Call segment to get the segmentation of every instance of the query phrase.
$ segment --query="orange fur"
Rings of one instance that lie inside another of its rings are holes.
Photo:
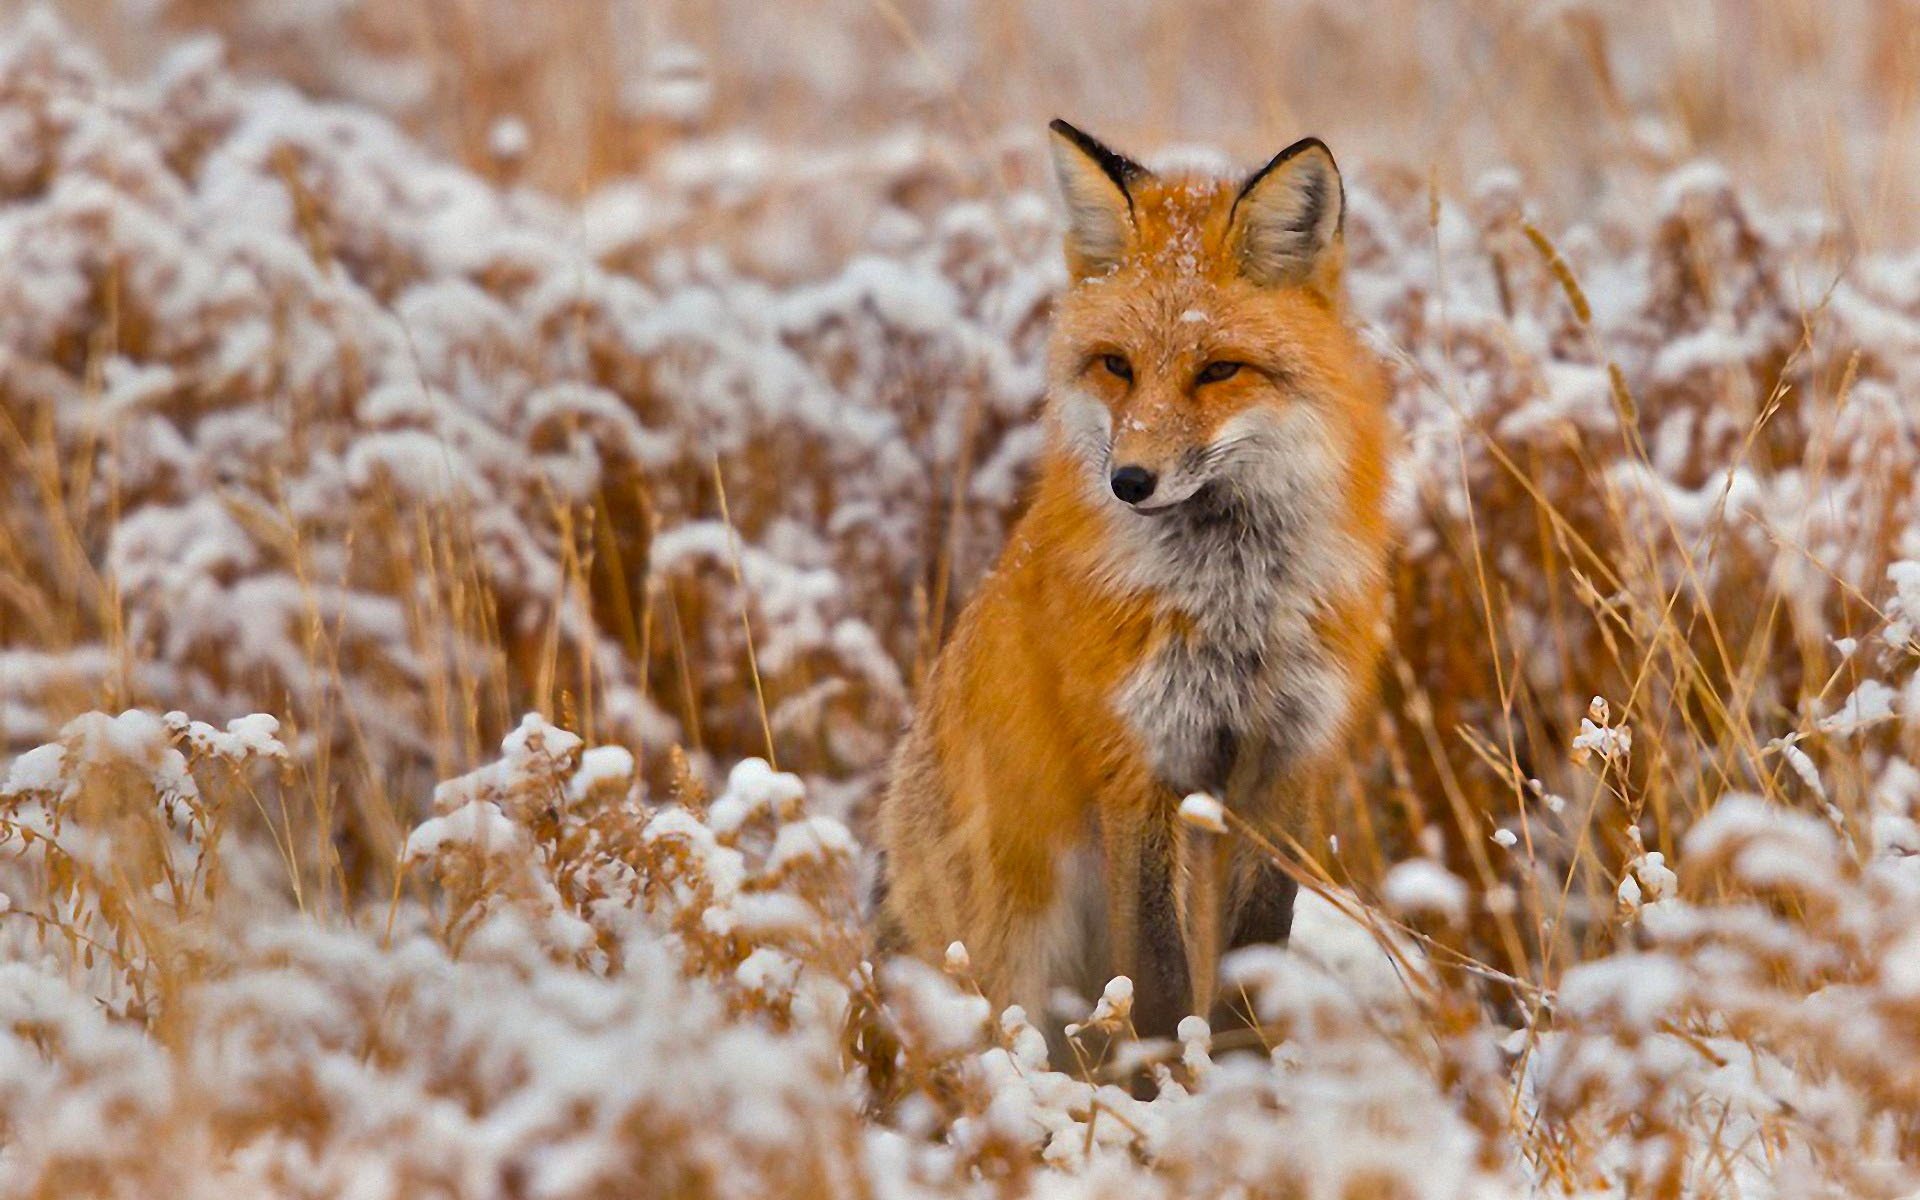
[[[1141,927],[1149,880],[1174,885],[1192,992],[1164,998],[1157,1023],[1212,994],[1212,970],[1235,906],[1253,886],[1254,856],[1209,847],[1180,858],[1174,782],[1160,777],[1122,693],[1144,665],[1169,648],[1205,636],[1197,613],[1128,575],[1123,521],[1150,522],[1109,495],[1057,410],[1069,402],[1111,425],[1110,459],[1168,473],[1251,412],[1284,415],[1300,404],[1326,443],[1339,501],[1329,511],[1341,582],[1311,596],[1308,621],[1314,660],[1341,680],[1331,720],[1339,735],[1266,769],[1240,751],[1228,806],[1276,835],[1303,835],[1317,802],[1309,792],[1332,773],[1350,730],[1370,700],[1387,604],[1384,565],[1390,539],[1385,503],[1391,443],[1381,370],[1342,318],[1337,237],[1288,283],[1255,282],[1233,212],[1241,181],[1139,173],[1106,195],[1101,175],[1067,183],[1077,219],[1123,222],[1067,243],[1075,282],[1057,306],[1048,377],[1056,417],[1032,504],[957,624],[931,676],[880,811],[887,870],[884,923],[903,948],[934,957],[952,940],[965,942],[983,985],[997,1002],[1036,1005],[1059,983],[1094,990],[1109,976],[1151,966]],[[1208,362],[1245,363],[1230,379],[1196,382]],[[1090,927],[1077,897],[1101,892]],[[1107,354],[1126,358],[1130,379],[1103,366]]]

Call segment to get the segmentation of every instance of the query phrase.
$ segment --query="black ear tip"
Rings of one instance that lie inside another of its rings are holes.
[[[1308,136],[1300,139],[1280,152],[1245,180],[1235,201],[1235,206],[1263,180],[1274,171],[1302,154],[1317,150],[1324,158],[1336,182],[1340,181],[1340,170],[1330,150],[1319,137]],[[1340,191],[1344,198],[1344,184],[1340,183]]]
[[[1052,133],[1061,137],[1082,151],[1096,157],[1112,152],[1096,138],[1064,119],[1056,118],[1049,122],[1048,128]]]
[[[1146,169],[1133,160],[1114,151],[1096,138],[1064,120],[1056,118],[1049,123],[1049,130],[1063,138],[1096,163],[1125,192],[1130,181],[1148,175]]]
[[[1337,165],[1330,148],[1323,140],[1316,136],[1308,136],[1300,139],[1281,152],[1276,159],[1276,163],[1286,161],[1303,153],[1317,150],[1331,164]]]

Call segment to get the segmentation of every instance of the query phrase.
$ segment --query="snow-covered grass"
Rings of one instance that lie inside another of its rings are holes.
[[[1602,115],[1521,171],[1429,170],[1387,136],[1347,163],[1351,298],[1394,371],[1404,541],[1384,697],[1320,846],[1277,848],[1307,884],[1291,948],[1245,951],[1227,966],[1256,1023],[1134,1044],[1124,982],[1041,1013],[993,1012],[957,944],[940,964],[876,960],[860,906],[871,864],[860,840],[883,761],[942,634],[997,549],[1033,459],[1047,306],[1062,280],[1036,121],[985,102],[934,115],[907,101],[1015,70],[963,56],[960,6],[887,6],[885,69],[830,85],[871,28],[823,13],[789,60],[708,29],[708,54],[668,41],[638,56],[582,152],[537,102],[570,59],[535,52],[471,76],[393,32],[393,6],[129,4],[121,32],[212,23],[233,40],[107,45],[40,13],[0,31],[0,1196],[235,1196],[1905,1196],[1920,1189],[1920,510],[1920,261],[1883,202],[1913,116],[1885,86],[1915,63],[1899,4],[1772,18],[1742,61],[1774,87],[1749,93],[1689,57],[1699,38],[1567,5],[1495,39],[1495,57],[1570,38],[1540,69],[1599,58],[1566,97],[1527,90],[1540,139],[1586,100]],[[1482,8],[1361,39],[1312,5],[1327,53],[1299,69],[1457,95],[1446,47],[1480,45]],[[1859,111],[1820,190],[1790,112]],[[858,113],[836,141],[747,111],[818,92],[820,113]],[[583,80],[604,82],[581,4],[529,22],[528,44],[577,35]],[[1187,26],[1163,16],[1098,31],[1161,43]],[[1192,796],[1186,820],[1246,837],[1207,796]],[[1063,71],[1064,30],[1025,69]],[[477,4],[442,14],[469,34],[492,18]],[[1589,205],[1566,182],[1610,180]]]

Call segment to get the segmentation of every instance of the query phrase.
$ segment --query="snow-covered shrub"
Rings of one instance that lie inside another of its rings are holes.
[[[209,46],[189,43],[128,98],[55,28],[36,22],[16,34],[0,74],[12,121],[35,131],[0,225],[6,411],[38,462],[99,481],[69,499],[31,472],[9,473],[9,503],[46,536],[16,538],[27,588],[7,595],[0,654],[40,653],[43,639],[76,647],[64,663],[21,660],[4,733],[16,745],[52,732],[62,707],[110,675],[139,699],[202,710],[265,706],[302,715],[302,754],[348,748],[375,773],[420,781],[448,750],[468,762],[528,702],[572,695],[599,729],[662,751],[677,740],[730,759],[774,736],[785,755],[836,777],[872,771],[904,711],[907,674],[934,618],[901,619],[916,586],[949,610],[1013,507],[1037,389],[1040,319],[1056,270],[1031,266],[1052,235],[1044,207],[956,206],[891,256],[856,258],[831,279],[783,291],[737,274],[716,256],[631,263],[617,247],[598,252],[557,205],[431,162],[380,118],[227,77]],[[137,648],[130,664],[82,650],[104,642]],[[63,612],[58,630],[34,629],[42,604]]]
[[[862,915],[862,817],[918,681],[1017,511],[1035,453],[1047,308],[1062,281],[1037,127],[946,129],[914,73],[827,71],[804,85],[907,124],[808,148],[723,127],[741,94],[790,95],[778,63],[747,70],[669,38],[620,71],[636,134],[597,133],[584,195],[530,186],[559,153],[531,65],[560,24],[466,76],[414,60],[388,6],[141,2],[127,20],[220,23],[233,42],[187,41],[126,83],[44,11],[0,33],[0,751],[0,1187],[0,1195],[699,1195],[1905,1195],[1915,1190],[1910,856],[1920,849],[1919,269],[1914,258],[1757,199],[1752,177],[1684,160],[1658,120],[1581,170],[1610,180],[1601,201],[1564,212],[1517,171],[1472,176],[1459,199],[1426,173],[1346,154],[1351,307],[1389,363],[1406,447],[1395,480],[1403,543],[1381,717],[1361,741],[1325,846],[1281,848],[1305,880],[1297,944],[1230,964],[1245,1027],[1186,1022],[1175,1045],[1130,1040],[1128,982],[1033,1013],[992,1011],[956,944],[943,965],[875,961]],[[1511,36],[1586,27],[1596,54],[1633,31],[1609,14],[1566,5]],[[464,105],[450,133],[422,115],[491,86],[525,112]],[[1473,21],[1429,5],[1422,36],[1473,45]],[[455,33],[499,17],[493,5],[443,12]],[[1769,87],[1843,71],[1832,54]]]

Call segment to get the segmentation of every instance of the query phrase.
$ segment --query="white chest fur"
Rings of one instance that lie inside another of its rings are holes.
[[[1331,502],[1307,497],[1268,496],[1254,500],[1204,493],[1177,510],[1156,516],[1115,513],[1126,577],[1184,616],[1189,630],[1173,638],[1128,678],[1115,698],[1118,710],[1141,737],[1156,776],[1176,792],[1203,790],[1225,795],[1228,774],[1239,756],[1255,752],[1277,767],[1326,750],[1344,722],[1355,690],[1316,632],[1314,617],[1328,602],[1356,583],[1357,550],[1337,529]]]

